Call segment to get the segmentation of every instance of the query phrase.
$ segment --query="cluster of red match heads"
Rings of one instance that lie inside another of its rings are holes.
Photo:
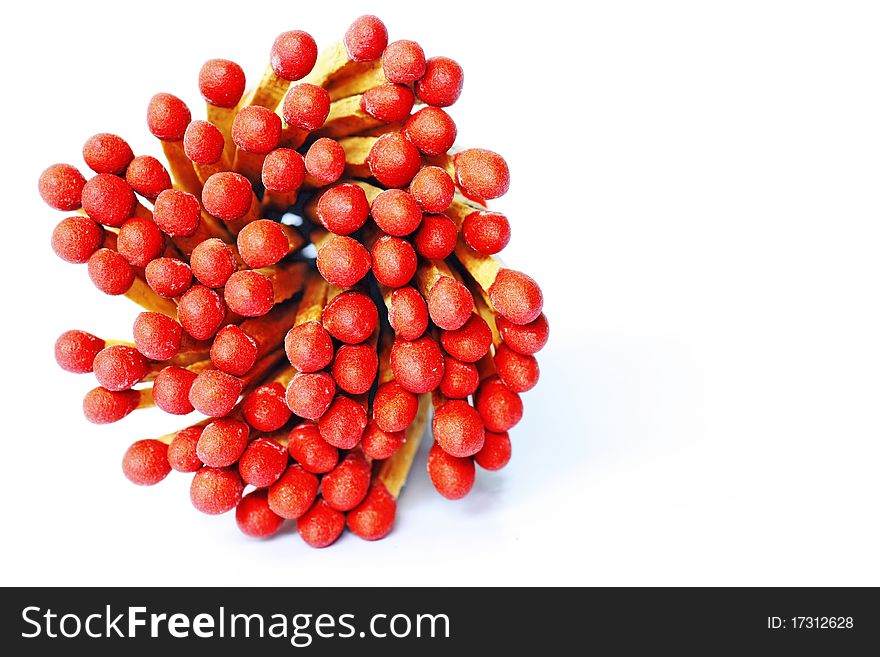
[[[54,345],[57,363],[69,372],[93,372],[100,386],[87,393],[82,406],[89,421],[109,424],[150,405],[179,416],[197,411],[208,418],[159,439],[138,440],[124,453],[123,473],[136,484],[155,485],[172,470],[192,473],[191,501],[198,510],[215,515],[236,509],[237,524],[246,535],[264,537],[277,533],[285,519],[294,519],[305,542],[319,548],[334,543],[345,527],[364,539],[379,539],[391,531],[399,495],[433,405],[433,439],[426,469],[438,492],[457,500],[472,490],[476,464],[489,471],[502,468],[511,456],[508,432],[522,417],[521,395],[538,383],[536,356],[549,337],[540,288],[527,275],[505,268],[494,257],[511,239],[508,219],[484,205],[508,191],[509,171],[503,157],[484,149],[451,152],[457,127],[445,109],[462,93],[463,72],[455,60],[430,57],[412,40],[389,42],[385,25],[375,16],[359,17],[341,41],[320,55],[313,38],[301,30],[282,33],[273,44],[269,66],[255,90],[246,93],[243,69],[229,60],[208,60],[200,70],[199,83],[209,120],[193,120],[184,101],[163,92],[151,98],[147,114],[148,129],[160,140],[168,165],[149,155],[136,156],[123,138],[108,133],[92,136],[83,147],[84,162],[95,174],[88,180],[72,165],[53,164],[40,176],[39,193],[53,209],[79,212],[60,221],[52,235],[53,250],[65,261],[86,264],[95,287],[110,295],[126,295],[147,309],[134,320],[133,342],[109,341],[79,330],[65,332]]]

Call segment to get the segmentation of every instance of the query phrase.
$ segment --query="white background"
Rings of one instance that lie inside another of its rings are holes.
[[[4,229],[2,343],[3,541],[2,584],[330,585],[335,584],[880,585],[878,513],[880,358],[878,178],[880,174],[880,22],[873,3],[808,2],[420,3],[247,1],[232,3],[22,3],[0,26],[5,97],[2,108]],[[121,475],[119,460],[129,442],[180,427],[182,421],[160,414],[131,417],[112,427],[92,427],[81,417],[80,398],[95,383],[57,370],[51,353],[55,336],[71,327],[126,339],[137,309],[125,300],[103,297],[88,282],[86,271],[55,259],[48,244],[52,226],[63,216],[42,205],[35,188],[40,170],[56,160],[81,165],[81,142],[97,131],[118,132],[141,154],[161,154],[145,125],[146,101],[157,90],[179,94],[202,116],[195,76],[205,58],[227,57],[242,63],[252,83],[262,72],[272,40],[283,29],[306,28],[323,47],[341,36],[354,16],[369,10],[386,20],[392,39],[417,38],[429,53],[453,56],[466,68],[465,94],[453,109],[461,145],[489,147],[506,155],[512,171],[512,191],[493,205],[510,215],[515,233],[504,259],[543,284],[553,340],[541,355],[542,383],[525,397],[526,417],[513,433],[514,461],[502,473],[482,473],[470,498],[454,504],[439,498],[426,478],[423,455],[401,501],[397,528],[385,541],[369,544],[349,535],[328,550],[311,550],[290,532],[263,543],[240,536],[232,516],[205,517],[190,507],[187,476],[173,473],[156,488],[135,488]]]

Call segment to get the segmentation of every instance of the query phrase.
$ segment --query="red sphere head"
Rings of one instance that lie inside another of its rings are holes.
[[[458,230],[454,222],[448,217],[444,215],[425,214],[423,218],[421,225],[416,233],[413,241],[416,251],[423,257],[429,259],[442,260],[447,258],[455,248],[458,236]]]
[[[487,431],[483,448],[473,458],[479,466],[486,470],[494,471],[502,469],[509,461],[511,457],[511,443],[507,432],[495,433]]]
[[[222,132],[212,123],[202,120],[195,120],[190,123],[185,132],[183,140],[184,144],[184,151],[187,157],[195,163],[203,165],[211,165],[217,163],[222,157],[225,145],[225,140]]]
[[[344,529],[345,525],[345,514],[332,508],[323,499],[318,498],[311,508],[297,520],[297,530],[303,540],[312,547],[319,548],[327,547],[336,541]]]
[[[146,358],[157,361],[167,360],[177,354],[180,349],[182,337],[182,329],[179,323],[165,314],[156,312],[142,312],[136,318],[133,327],[134,342],[138,351]]]
[[[249,372],[257,360],[259,349],[255,340],[237,325],[228,325],[219,330],[214,337],[210,352],[211,361],[216,368],[234,376],[242,376]]]
[[[291,86],[285,97],[282,106],[282,117],[288,125],[311,132],[317,130],[323,126],[329,114],[331,102],[329,93],[322,87],[306,83]]]
[[[415,340],[423,334],[427,328],[429,318],[427,304],[419,292],[411,286],[406,286],[394,290],[391,295],[391,301],[388,313],[389,322],[398,338],[405,340]]]
[[[462,327],[456,330],[445,330],[441,332],[441,343],[446,352],[456,359],[469,363],[475,363],[488,353],[493,338],[491,329],[483,318],[474,312]]]
[[[234,172],[219,172],[210,176],[206,181],[202,191],[202,202],[206,211],[213,216],[223,220],[236,220],[245,216],[251,208],[253,192],[250,182],[243,176]]]
[[[289,330],[285,338],[285,350],[289,361],[299,372],[315,372],[323,369],[329,365],[333,358],[334,348],[331,336],[320,322],[312,320],[293,327]]]
[[[435,214],[445,212],[451,204],[454,197],[455,189],[454,183],[445,170],[435,166],[429,166],[421,169],[412,180],[409,191],[425,212]]]
[[[147,375],[148,369],[147,361],[135,348],[119,344],[108,346],[96,354],[93,363],[93,369],[95,377],[100,385],[112,391],[120,391],[130,389]]]
[[[380,58],[388,43],[388,34],[386,26],[380,19],[372,15],[364,15],[356,19],[346,31],[343,42],[349,57],[352,61],[359,62],[372,61]]]
[[[281,136],[282,125],[280,117],[273,111],[257,105],[243,107],[235,116],[232,127],[232,138],[238,148],[247,152],[265,155],[278,146]]]
[[[104,231],[98,224],[88,217],[78,215],[65,218],[59,222],[53,231],[51,241],[51,245],[56,255],[67,262],[77,264],[85,264],[91,256],[102,244],[104,240]]]
[[[88,270],[89,276],[96,288],[108,295],[118,295],[125,294],[131,287],[134,282],[135,275],[134,271],[127,261],[115,251],[107,248],[103,248],[93,252],[88,261]]]
[[[244,487],[244,485],[236,468],[215,468],[206,466],[199,469],[194,475],[190,489],[190,498],[194,507],[203,513],[211,515],[217,515],[225,513],[235,508],[241,500]]]
[[[148,439],[135,442],[128,448],[123,457],[122,464],[123,473],[132,483],[145,486],[154,485],[164,479],[171,470],[167,457],[167,445],[157,440]]]
[[[289,409],[298,416],[310,420],[316,420],[323,416],[332,402],[336,391],[336,385],[331,375],[326,372],[305,373],[301,372],[294,376],[288,385],[285,398]]]
[[[534,388],[538,381],[540,374],[538,363],[534,356],[520,354],[503,343],[497,347],[494,358],[494,363],[499,377],[513,392],[522,393]]]
[[[201,206],[198,199],[192,194],[180,190],[168,189],[161,192],[157,197],[154,205],[153,218],[158,227],[164,232],[172,237],[193,235],[199,227],[201,219]]]
[[[124,223],[117,236],[117,252],[133,266],[138,267],[146,267],[151,261],[160,256],[165,247],[165,237],[155,223],[150,219],[134,217]]]
[[[436,342],[428,336],[424,336],[411,342],[397,338],[392,348],[390,360],[395,379],[402,387],[416,394],[431,392],[439,386],[444,374],[444,361],[442,352]]]
[[[247,446],[239,462],[239,471],[244,482],[259,488],[265,488],[275,483],[282,475],[286,469],[289,461],[288,452],[281,444],[274,440],[266,438],[257,438]]]
[[[133,216],[137,201],[131,187],[122,179],[111,174],[98,174],[85,183],[81,191],[81,199],[82,207],[88,216],[97,222],[112,227],[121,227],[124,222]]]
[[[333,337],[345,343],[354,344],[362,342],[372,335],[378,325],[379,318],[376,306],[372,299],[366,294],[356,291],[348,291],[334,297],[326,306],[322,315],[323,326]]]
[[[365,455],[374,460],[383,460],[389,458],[402,446],[405,441],[405,431],[388,432],[382,429],[374,419],[368,422],[361,440],[361,447]]]
[[[455,457],[444,451],[439,445],[435,444],[429,453],[427,469],[431,480],[438,492],[447,499],[457,500],[466,496],[472,488],[475,480],[475,473],[474,460],[470,458]]]
[[[191,120],[190,110],[182,100],[168,93],[158,93],[153,96],[149,103],[147,113],[147,121],[150,132],[159,139],[165,141],[181,141]]]
[[[447,112],[437,107],[428,106],[421,109],[412,115],[407,121],[403,129],[405,136],[423,153],[427,155],[441,155],[447,153],[453,145],[457,136],[457,126]]]
[[[219,288],[225,286],[230,276],[239,269],[234,253],[226,243],[216,237],[202,241],[194,248],[190,257],[190,265],[192,273],[199,282],[209,288]]]
[[[220,327],[226,315],[226,307],[223,301],[215,291],[202,285],[193,285],[180,298],[178,306],[178,320],[189,335],[198,340],[205,340],[213,336]]]
[[[282,32],[275,40],[272,46],[270,54],[270,65],[277,76],[283,80],[294,81],[304,78],[311,71],[316,62],[318,52],[316,43],[309,33],[298,30]]]
[[[72,165],[59,163],[50,166],[41,173],[38,183],[38,188],[42,199],[52,208],[65,211],[72,211],[81,208],[81,195],[86,181],[83,175]]]
[[[456,279],[446,276],[441,276],[435,283],[429,292],[427,300],[429,314],[432,320],[439,328],[447,330],[455,330],[461,328],[473,316],[474,306],[473,298],[467,287]]]
[[[291,430],[288,439],[288,449],[290,456],[306,470],[316,474],[321,474],[329,472],[335,468],[338,461],[338,450],[323,439],[316,423],[312,422],[304,422]]]
[[[536,320],[543,310],[543,297],[540,287],[532,278],[521,272],[507,269],[501,269],[496,276],[495,280],[488,290],[491,302],[498,313],[515,324],[528,324]]]
[[[141,392],[137,390],[128,390],[116,392],[110,391],[102,387],[97,387],[86,394],[83,400],[83,411],[87,420],[95,424],[109,424],[123,419],[137,408],[141,399]]]
[[[501,315],[496,315],[496,322],[498,330],[506,345],[518,353],[526,355],[533,355],[542,349],[547,343],[549,336],[549,326],[546,316],[542,313],[534,320],[527,324],[516,324]]]
[[[126,170],[125,181],[138,194],[149,199],[155,199],[161,192],[172,188],[171,178],[167,170],[159,160],[151,156],[138,156],[133,159]]]
[[[267,155],[263,163],[261,177],[263,184],[268,191],[283,194],[291,193],[299,189],[303,183],[305,175],[305,163],[302,155],[293,149],[283,148],[276,148]]]
[[[197,411],[210,417],[221,417],[229,414],[237,402],[242,390],[242,382],[237,378],[220,371],[208,369],[198,374],[190,389],[189,396],[189,401]]]
[[[70,330],[61,334],[55,342],[54,351],[56,362],[63,370],[74,373],[87,373],[93,371],[93,363],[96,355],[106,347],[104,340],[84,331],[78,330]]]
[[[418,410],[418,399],[416,395],[408,391],[395,381],[390,381],[379,386],[376,392],[373,403],[373,419],[380,430],[393,434],[404,431],[414,420]]]
[[[372,265],[374,275],[379,283],[390,288],[398,288],[408,284],[416,273],[418,259],[415,251],[411,244],[405,239],[388,235],[384,235],[374,242],[371,252]]]
[[[386,83],[377,86],[364,92],[361,101],[361,109],[374,118],[385,123],[393,123],[405,121],[409,116],[415,101],[415,96],[409,87],[401,84]]]
[[[344,395],[337,395],[327,410],[318,421],[318,426],[322,437],[331,445],[340,449],[353,449],[359,442],[367,423],[366,412],[362,404]]]
[[[373,201],[371,208],[372,217],[379,228],[387,234],[400,237],[414,232],[419,226],[422,220],[422,211],[414,197],[406,191],[399,189],[389,189],[378,194]]]
[[[482,382],[474,398],[476,408],[480,415],[487,430],[492,432],[499,433],[507,431],[512,428],[521,420],[523,412],[522,402],[518,394],[510,390],[496,375]]]
[[[367,163],[373,176],[385,187],[401,188],[409,184],[421,166],[421,157],[417,148],[401,133],[395,132],[380,136],[373,145],[367,158]]]
[[[414,82],[422,77],[426,70],[426,60],[424,52],[419,44],[410,40],[399,40],[388,44],[382,55],[382,64],[385,77],[391,82],[405,84]]]
[[[242,533],[253,538],[267,538],[278,532],[283,524],[284,519],[272,511],[268,503],[268,490],[255,490],[243,497],[236,508],[236,523]]]
[[[366,276],[371,267],[371,261],[370,254],[360,242],[349,237],[337,235],[332,235],[317,252],[317,267],[321,274],[327,281],[336,286],[345,288],[353,286]]]
[[[354,509],[348,513],[347,522],[350,531],[361,538],[367,540],[378,540],[388,535],[393,527],[396,514],[396,501],[381,481],[371,486],[366,498]]]
[[[246,317],[257,317],[267,314],[275,304],[273,284],[270,279],[260,272],[251,270],[242,270],[232,274],[226,282],[224,290],[224,298],[229,308],[234,312]]]
[[[133,151],[127,142],[117,135],[108,133],[100,133],[88,138],[83,147],[83,158],[87,166],[96,173],[104,173],[122,175],[134,157]]]
[[[485,435],[484,425],[477,410],[466,401],[459,399],[452,399],[447,401],[435,410],[432,427],[435,440],[446,453],[458,457],[468,457],[477,453],[483,446]]]
[[[369,391],[376,376],[378,368],[378,358],[375,346],[367,344],[343,344],[337,349],[332,368],[332,374],[339,388],[345,392],[354,395],[363,394]]]
[[[183,261],[173,258],[157,258],[147,265],[145,271],[145,277],[148,284],[156,293],[165,298],[173,298],[181,295],[190,287],[192,280],[191,268]]]
[[[335,469],[325,475],[321,481],[321,489],[324,500],[333,508],[339,511],[349,511],[358,505],[366,496],[370,485],[371,475],[371,467],[361,453],[351,452]]]
[[[185,415],[193,411],[194,407],[189,401],[189,393],[197,375],[193,372],[184,368],[175,366],[164,367],[158,374],[153,384],[153,400],[156,406],[165,412],[174,415]]]
[[[511,235],[511,229],[507,217],[501,213],[485,211],[474,211],[464,219],[462,226],[462,235],[466,243],[477,252],[484,255],[494,255],[501,251],[509,242]]]
[[[441,394],[450,399],[464,399],[474,394],[478,387],[480,382],[478,369],[474,364],[458,360],[450,356],[446,356],[444,361],[445,367],[444,376],[439,386]]]
[[[203,64],[200,70],[198,78],[199,90],[205,101],[215,106],[225,108],[234,108],[239,102],[245,90],[246,82],[245,74],[242,68],[234,62],[224,59],[210,59]]]
[[[340,144],[334,140],[326,137],[322,137],[315,141],[309,148],[304,158],[304,162],[307,173],[321,185],[329,185],[339,180],[345,170],[345,153]]]
[[[455,172],[458,184],[470,196],[485,199],[494,199],[503,195],[508,191],[510,183],[510,173],[506,162],[503,157],[496,153],[485,149],[469,149],[454,155]]]
[[[319,197],[316,209],[318,220],[326,229],[339,235],[349,235],[358,230],[365,224],[370,211],[370,205],[363,189],[358,185],[347,183],[342,183],[328,189]]]
[[[291,417],[291,412],[285,402],[285,388],[282,384],[275,382],[269,384],[265,384],[258,387],[245,398],[242,407],[242,414],[246,421],[257,431],[268,432],[280,429]]]
[[[236,463],[243,453],[247,445],[250,429],[245,422],[232,418],[222,417],[211,422],[203,429],[197,444],[197,457],[206,465],[212,467],[226,467]]]
[[[196,445],[204,427],[197,425],[177,432],[168,447],[167,456],[171,468],[179,472],[196,472],[203,466],[196,453]]]
[[[421,101],[428,105],[439,107],[447,107],[457,102],[463,87],[463,69],[458,63],[448,57],[433,57],[427,60],[425,72],[421,79],[416,82],[415,89],[416,94]]]
[[[268,495],[269,506],[276,513],[284,518],[295,519],[304,514],[313,504],[317,495],[319,483],[318,477],[307,471],[297,464],[289,466],[280,479],[269,488]]]

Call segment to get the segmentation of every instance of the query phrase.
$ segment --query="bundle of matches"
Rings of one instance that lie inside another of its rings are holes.
[[[39,192],[51,207],[70,213],[52,232],[52,249],[67,262],[86,264],[91,281],[105,294],[127,296],[145,309],[134,320],[132,341],[105,339],[79,329],[65,332],[54,345],[57,363],[68,372],[93,373],[99,385],[84,396],[83,411],[90,422],[111,424],[150,406],[175,415],[201,414],[176,433],[134,442],[123,456],[123,473],[137,485],[155,485],[173,471],[192,473],[191,502],[207,515],[234,511],[238,526],[247,536],[270,537],[290,518],[307,545],[331,545],[345,529],[373,541],[391,532],[400,495],[431,414],[433,441],[427,463],[428,476],[441,496],[454,500],[466,496],[475,482],[475,464],[488,471],[502,469],[512,456],[509,432],[523,417],[521,395],[537,385],[539,371],[535,355],[549,338],[540,289],[531,277],[503,266],[497,256],[512,236],[508,219],[485,204],[507,192],[510,172],[503,157],[486,149],[453,150],[457,127],[445,108],[454,104],[462,91],[463,69],[449,57],[428,58],[414,40],[389,41],[385,25],[375,16],[361,16],[349,27],[343,40],[320,54],[311,35],[298,30],[281,33],[272,46],[267,69],[254,89],[247,91],[244,71],[231,60],[206,61],[197,77],[208,120],[194,119],[184,102],[167,92],[153,95],[147,110],[148,129],[159,139],[166,161],[135,153],[121,136],[98,133],[82,148],[90,179],[68,163],[52,165],[39,178]]]

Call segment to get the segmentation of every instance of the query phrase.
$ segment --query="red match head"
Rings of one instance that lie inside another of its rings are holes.
[[[264,315],[270,311],[274,305],[274,289],[271,280],[262,273],[251,270],[242,270],[232,274],[227,281],[224,290],[224,298],[229,308],[234,312],[246,317],[256,317]]]
[[[379,386],[376,392],[373,403],[373,419],[378,427],[383,431],[393,434],[404,431],[414,420],[418,410],[418,398],[395,381],[390,381]]]
[[[533,355],[542,349],[547,343],[549,336],[549,325],[546,317],[543,313],[530,323],[521,325],[514,323],[500,315],[496,316],[496,322],[499,333],[507,346],[519,353],[526,355]]]
[[[348,291],[334,297],[327,305],[323,312],[322,319],[324,328],[335,338],[345,343],[354,344],[362,342],[370,336],[378,325],[378,311],[372,299],[366,294],[356,291]]]
[[[370,485],[371,475],[371,467],[361,453],[351,452],[335,469],[325,475],[321,481],[321,489],[324,500],[333,508],[339,511],[349,511],[358,505],[366,496]]]
[[[442,329],[453,330],[461,328],[471,318],[474,308],[474,303],[472,295],[466,286],[456,279],[446,276],[441,276],[435,283],[429,292],[427,300],[429,314],[433,322]]]
[[[104,173],[122,175],[134,157],[133,151],[127,142],[117,135],[108,133],[100,133],[88,138],[83,147],[83,158],[88,167],[96,173]]]
[[[215,164],[221,159],[225,145],[225,140],[222,132],[212,123],[202,120],[195,120],[190,123],[184,134],[184,151],[187,157],[195,163],[205,165]]]
[[[252,203],[253,191],[250,182],[242,175],[232,172],[219,172],[211,175],[206,181],[202,193],[202,202],[206,211],[213,216],[223,220],[235,220],[244,217],[250,209]]]
[[[291,430],[288,439],[288,450],[292,458],[308,471],[316,474],[320,474],[328,472],[335,468],[338,461],[338,450],[323,439],[317,425],[313,422],[304,422]]]
[[[340,449],[353,449],[359,442],[367,423],[366,412],[362,404],[344,395],[337,395],[327,410],[318,421],[318,425],[321,436],[331,445]]]
[[[88,261],[88,270],[89,276],[96,288],[108,295],[118,295],[125,294],[131,287],[134,281],[135,275],[134,271],[125,259],[115,251],[106,248],[102,248],[94,252]]]
[[[93,368],[95,376],[100,385],[111,391],[119,391],[131,389],[135,384],[142,380],[148,371],[148,365],[145,359],[135,348],[124,345],[110,345],[97,353],[93,362]]]
[[[183,139],[187,127],[191,120],[191,114],[189,109],[183,101],[175,96],[167,93],[158,93],[151,98],[147,111],[147,121],[150,132],[159,139],[165,141],[179,141]]]
[[[385,83],[364,92],[361,102],[361,109],[371,116],[385,123],[393,123],[405,121],[409,116],[414,104],[415,96],[409,87],[399,84]]]
[[[389,322],[398,338],[405,340],[414,340],[421,336],[427,328],[429,318],[427,304],[421,294],[414,287],[406,286],[394,290],[391,295],[391,301],[388,313]]]
[[[279,480],[268,489],[268,502],[271,509],[280,516],[290,519],[300,518],[313,504],[317,495],[319,483],[318,477],[307,471],[297,464],[289,466]]]
[[[420,207],[413,196],[401,189],[390,189],[382,192],[373,199],[371,210],[373,218],[379,228],[387,234],[400,237],[410,234],[418,228],[422,220],[422,212]]]
[[[201,206],[198,199],[194,195],[180,190],[169,189],[161,192],[156,199],[154,206],[153,218],[157,226],[164,232],[172,237],[183,236],[191,236],[198,229],[201,219]]]
[[[162,369],[157,375],[153,385],[153,399],[156,406],[165,412],[174,415],[186,415],[195,409],[189,400],[189,394],[197,375],[193,372],[184,368],[175,366],[169,366]]]
[[[485,441],[483,447],[473,458],[479,466],[486,470],[494,471],[502,469],[509,461],[511,457],[511,443],[507,432],[495,433],[487,431],[485,437]]]
[[[413,341],[406,341],[399,338],[395,340],[391,353],[390,362],[397,382],[404,388],[415,394],[430,392],[439,386],[444,374],[444,361],[442,352],[436,342],[427,335]]]
[[[285,338],[285,350],[289,361],[299,372],[315,372],[325,368],[332,361],[334,349],[331,336],[319,321],[309,321],[293,327],[289,330]]]
[[[127,449],[123,457],[122,464],[123,473],[130,481],[138,485],[155,485],[166,477],[171,470],[167,457],[167,445],[157,440],[148,439],[135,442]]]
[[[311,508],[297,520],[297,530],[304,542],[312,547],[319,548],[327,547],[336,541],[344,529],[345,525],[345,514],[332,508],[323,499],[318,498]]]
[[[415,88],[416,94],[421,101],[428,105],[439,107],[447,107],[457,102],[463,87],[463,71],[460,65],[452,59],[445,57],[433,57],[427,60],[425,72],[421,79],[416,82]]]
[[[540,287],[532,278],[521,272],[502,268],[498,273],[493,283],[488,290],[491,302],[498,313],[515,324],[529,324],[538,318],[542,311],[543,303],[543,297]]]
[[[373,61],[380,57],[388,44],[388,32],[383,22],[374,15],[364,15],[356,19],[346,31],[344,39],[344,45],[350,59],[357,62]]]
[[[167,456],[170,465],[176,472],[197,472],[203,465],[196,453],[196,449],[203,427],[196,425],[177,432],[168,447]]]
[[[191,483],[190,492],[190,498],[194,507],[203,513],[211,515],[217,515],[225,513],[235,508],[241,500],[244,487],[244,485],[236,468],[216,468],[205,466],[196,472]]]
[[[323,126],[329,114],[331,102],[329,93],[322,87],[307,83],[303,83],[291,87],[285,96],[282,105],[282,117],[288,125],[308,131],[315,131]]]
[[[178,306],[178,319],[184,329],[194,338],[198,340],[205,340],[213,336],[218,330],[226,316],[226,307],[223,301],[215,291],[201,285],[193,285],[180,298]]]
[[[453,456],[444,451],[439,445],[435,444],[429,453],[427,469],[431,480],[438,492],[444,497],[451,500],[457,500],[466,496],[472,489],[475,479],[474,459],[470,458],[462,458]]]
[[[412,115],[407,121],[403,129],[403,134],[423,153],[427,155],[441,155],[447,153],[454,143],[457,136],[457,126],[447,112],[437,107],[428,106],[421,109]]]
[[[513,392],[522,393],[532,389],[537,384],[540,374],[538,363],[534,356],[520,354],[503,343],[496,350],[494,361],[499,377]]]
[[[257,431],[270,432],[280,429],[291,417],[291,412],[285,402],[285,387],[277,382],[259,386],[245,398],[242,407],[242,414],[246,421]]]
[[[56,255],[67,262],[78,264],[86,263],[94,252],[102,245],[104,238],[104,230],[92,219],[79,215],[64,218],[55,228],[52,233],[51,244]]]
[[[204,464],[211,467],[226,467],[236,463],[246,448],[250,430],[247,424],[240,420],[223,417],[215,420],[204,427],[197,444],[197,455]]]
[[[189,289],[192,281],[192,275],[190,267],[183,261],[173,258],[157,258],[149,263],[146,267],[145,272],[146,281],[151,288],[162,297],[171,298],[179,296]]]
[[[370,211],[370,205],[363,189],[355,184],[343,183],[327,189],[319,198],[316,209],[318,220],[327,230],[340,235],[348,235],[360,229],[366,221]]]
[[[384,235],[375,242],[372,248],[371,253],[373,272],[377,280],[381,284],[391,288],[397,288],[408,284],[415,274],[417,268],[418,260],[416,253],[411,244],[405,239],[388,235]]]
[[[373,176],[386,187],[401,188],[409,184],[421,166],[421,157],[417,148],[400,132],[382,134],[373,145],[367,158],[367,162]]]
[[[369,253],[359,241],[346,236],[334,235],[317,251],[317,267],[321,274],[327,281],[336,286],[345,288],[353,286],[357,283],[371,270],[371,258]]]
[[[96,424],[106,424],[116,422],[127,416],[138,407],[141,397],[141,392],[137,390],[128,390],[116,392],[110,391],[102,387],[97,387],[87,393],[83,400],[83,411],[87,420]]]
[[[334,140],[326,137],[322,137],[314,142],[307,151],[304,160],[306,171],[322,185],[328,185],[337,181],[343,174],[345,167],[345,153],[340,144]]]
[[[290,81],[295,81],[307,76],[314,66],[317,58],[317,46],[313,38],[308,33],[298,30],[282,32],[274,41],[270,54],[270,64],[277,77]]]
[[[274,112],[264,107],[258,106],[245,106],[235,116],[232,127],[232,138],[237,147],[247,152],[262,154],[266,154],[278,146],[280,140],[282,127],[281,118]]]
[[[336,385],[331,375],[326,372],[316,372],[314,373],[299,373],[292,379],[288,385],[285,398],[289,409],[298,416],[307,419],[316,420],[323,416],[332,402],[336,391]]]
[[[413,242],[416,250],[423,258],[442,260],[448,257],[454,250],[458,235],[458,230],[454,222],[445,215],[426,214],[423,218],[421,225],[416,233]]]
[[[61,334],[55,342],[54,350],[56,362],[63,370],[74,373],[87,373],[93,371],[93,364],[95,357],[105,346],[104,340],[84,331],[78,330],[70,330]]]
[[[218,238],[212,238],[201,242],[193,249],[190,259],[190,265],[192,273],[199,282],[208,287],[213,288],[224,287],[232,274],[239,269],[233,252],[227,244]]]
[[[435,166],[429,166],[421,169],[412,180],[409,191],[426,213],[441,213],[448,209],[454,197],[455,189],[454,183],[445,170]]]
[[[155,223],[150,219],[134,217],[125,222],[118,233],[117,242],[117,251],[131,265],[137,267],[144,267],[161,254],[165,247],[165,237]]]
[[[361,447],[365,455],[374,460],[383,460],[389,458],[402,446],[405,441],[405,435],[404,431],[389,432],[383,430],[374,419],[368,422],[361,440]]]
[[[130,186],[122,179],[111,174],[98,174],[85,183],[81,191],[81,199],[82,207],[88,216],[99,223],[113,227],[119,227],[134,214],[136,203],[135,195]]]
[[[332,374],[339,388],[347,393],[355,395],[365,393],[369,391],[376,376],[378,368],[378,359],[375,346],[367,344],[344,344],[337,349],[332,368]]]
[[[456,330],[441,331],[441,343],[446,352],[456,359],[469,363],[473,363],[479,360],[488,352],[492,342],[492,331],[484,319],[474,312],[462,327]]]
[[[167,315],[156,312],[142,312],[136,318],[133,327],[134,340],[137,350],[146,358],[157,361],[167,360],[177,354],[180,349],[182,337],[182,329],[179,323]]]
[[[138,156],[133,159],[126,171],[125,180],[130,187],[140,195],[149,199],[155,199],[162,191],[171,189],[172,183],[169,173],[159,160],[151,156]]]
[[[419,44],[410,40],[399,40],[388,44],[382,55],[382,65],[385,76],[390,82],[403,84],[415,82],[425,74],[426,68],[426,60],[424,52]]]
[[[210,417],[221,417],[227,415],[234,407],[242,391],[242,382],[237,378],[218,370],[208,369],[198,374],[189,391],[189,401],[197,411]]]
[[[487,430],[498,433],[508,431],[521,420],[523,412],[523,406],[519,395],[509,389],[496,375],[482,382],[475,396],[475,406],[480,415]]]
[[[244,71],[237,63],[224,59],[210,59],[204,63],[199,72],[198,80],[199,90],[205,101],[215,106],[225,108],[234,108],[240,100],[245,90],[246,80]]]
[[[510,174],[507,163],[502,156],[489,150],[476,148],[463,151],[454,156],[454,164],[457,181],[461,188],[470,196],[485,199],[494,199],[503,195],[508,191],[510,183]]]
[[[393,527],[396,514],[396,501],[381,481],[371,486],[366,498],[354,509],[347,514],[347,524],[351,532],[366,540],[378,540],[388,535]]]
[[[268,490],[254,490],[242,498],[236,508],[236,523],[242,533],[253,538],[266,538],[273,535],[279,531],[283,523],[284,519],[272,511],[268,504]]]
[[[466,243],[479,253],[485,255],[493,255],[501,251],[509,242],[511,235],[510,224],[506,216],[500,213],[487,211],[475,211],[467,216],[462,225],[462,234]]]
[[[242,376],[251,370],[257,359],[259,350],[256,341],[237,325],[228,325],[219,330],[214,337],[210,352],[211,361],[217,369],[235,376]]]
[[[40,176],[38,184],[39,193],[44,201],[52,208],[65,211],[78,210],[81,206],[81,195],[86,181],[83,175],[72,165],[59,163],[49,166]]]
[[[464,399],[475,393],[479,385],[480,380],[477,368],[474,364],[458,360],[450,356],[446,356],[444,362],[445,366],[444,375],[439,386],[440,392],[449,399]]]
[[[279,193],[291,193],[300,188],[303,183],[305,175],[305,163],[303,157],[297,151],[286,148],[277,148],[268,154],[263,163],[261,177],[264,185],[268,191]]]
[[[273,265],[287,255],[290,248],[290,244],[287,239],[287,234],[278,222],[267,219],[259,219],[246,225],[238,235],[237,241],[239,254],[247,266],[256,269]]]
[[[245,483],[261,489],[272,485],[281,477],[288,465],[289,460],[287,449],[275,440],[264,438],[258,438],[249,444],[241,457],[239,464],[239,471]]]
[[[483,446],[485,429],[479,413],[466,401],[458,399],[453,399],[447,401],[435,410],[433,421],[433,433],[438,445],[446,452],[452,456],[463,457],[471,456],[479,451]]]

